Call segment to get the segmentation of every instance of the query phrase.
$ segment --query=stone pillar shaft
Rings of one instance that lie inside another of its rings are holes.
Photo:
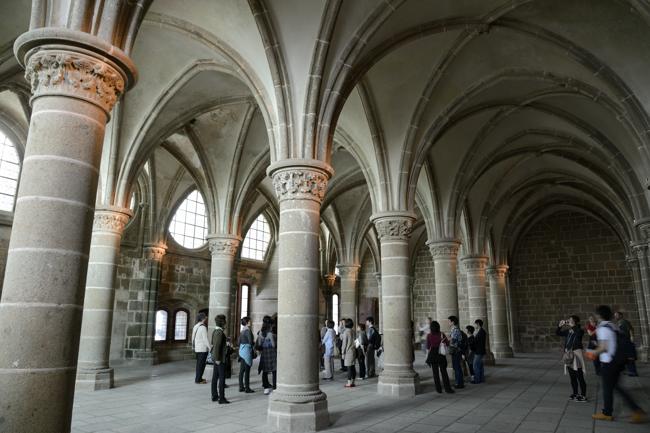
[[[447,318],[452,315],[458,317],[459,313],[458,303],[457,280],[457,256],[460,243],[454,240],[440,240],[427,242],[434,261],[434,267],[436,310],[436,319],[445,333],[449,333],[449,324]]]
[[[383,334],[383,312],[382,289],[382,281],[381,272],[376,272],[375,276],[377,280],[378,288],[378,311],[379,317],[375,319],[375,323],[378,330],[380,334]]]
[[[647,361],[650,356],[650,329],[649,325],[650,317],[648,309],[650,301],[650,269],[648,266],[648,246],[644,244],[639,244],[632,247],[637,257],[628,257],[628,264],[632,271],[634,280],[636,301],[639,312],[639,328],[641,336],[641,341],[637,338],[637,351],[640,359]]]
[[[209,319],[210,327],[214,327],[214,318],[221,313],[227,317],[227,327],[232,329],[234,324],[236,324],[231,315],[231,310],[232,274],[235,257],[239,248],[241,241],[240,237],[223,234],[212,234],[208,236],[209,248],[211,252],[210,288],[209,301]]]
[[[340,317],[345,318],[351,318],[356,323],[358,319],[358,299],[357,290],[359,266],[355,265],[347,265],[343,266],[339,265],[339,273],[341,281],[341,306]]]
[[[111,207],[100,209],[95,211],[84,303],[77,376],[76,389],[96,390],[112,388],[113,384],[113,369],[109,367],[109,360],[115,290],[115,279],[121,239],[125,227],[131,215],[131,210]]]
[[[468,292],[469,314],[470,322],[472,326],[477,318],[483,320],[483,327],[488,334],[486,362],[489,364],[493,362],[494,357],[490,349],[490,343],[491,337],[489,333],[486,288],[486,270],[488,258],[481,256],[469,256],[462,259],[466,271]]]
[[[30,51],[26,57],[26,76],[32,87],[32,114],[16,204],[0,308],[0,333],[3,347],[0,351],[0,409],[3,431],[32,431],[60,433],[70,430],[86,275],[101,152],[108,114],[125,85],[125,77],[109,59],[82,49],[71,48],[57,48],[53,45]]]
[[[327,165],[316,161],[288,160],[272,165],[269,170],[280,206],[279,245],[278,329],[277,390],[272,394],[268,410],[268,418],[271,428],[284,432],[302,432],[320,430],[329,425],[326,395],[319,389],[318,310],[320,208],[331,170]]]
[[[509,344],[509,338],[507,317],[506,296],[506,278],[508,266],[503,265],[488,268],[488,272],[490,288],[490,294],[492,317],[491,315],[492,323],[492,349],[496,358],[509,358],[513,356],[512,349]]]
[[[381,262],[383,318],[384,369],[379,378],[378,389],[379,394],[400,398],[415,397],[419,378],[413,369],[412,361],[413,349],[410,305],[411,303],[408,243],[415,217],[411,213],[401,212],[386,212],[374,215],[372,219],[379,235],[381,248]]]

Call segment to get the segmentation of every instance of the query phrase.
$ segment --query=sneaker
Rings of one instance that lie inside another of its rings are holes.
[[[586,397],[581,395],[577,395],[574,400],[576,402],[587,402],[587,398]]]
[[[606,415],[601,412],[601,413],[594,414],[592,415],[592,419],[596,420],[609,421],[613,421],[614,417],[610,415]]]
[[[646,413],[642,410],[637,410],[635,411],[634,411],[631,418],[631,422],[636,424],[648,422],[648,417]]]
[[[272,393],[272,389],[270,388],[265,388],[264,391],[264,395],[270,395]]]
[[[569,398],[570,401],[575,401],[575,400],[577,396],[576,394],[572,394]]]

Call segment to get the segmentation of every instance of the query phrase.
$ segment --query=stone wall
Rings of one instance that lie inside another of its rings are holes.
[[[522,351],[540,352],[560,349],[560,341],[554,334],[555,327],[560,319],[576,314],[583,318],[583,324],[598,304],[608,304],[627,313],[628,318],[634,326],[638,324],[638,314],[633,289],[631,272],[626,268],[625,252],[621,242],[610,228],[594,218],[578,213],[562,212],[550,216],[535,224],[518,243],[511,264],[510,286],[513,300],[516,338]]]

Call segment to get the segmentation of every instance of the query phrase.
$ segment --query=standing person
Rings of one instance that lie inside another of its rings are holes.
[[[474,373],[473,364],[474,356],[476,349],[476,345],[474,333],[475,329],[472,325],[466,325],[467,335],[467,349],[463,355],[465,359],[469,372],[470,376],[470,380],[474,380]]]
[[[342,355],[343,352],[342,343],[342,339],[345,331],[346,319],[341,319],[339,323],[338,330],[338,336],[337,343],[339,347],[339,351]],[[340,360],[341,366],[340,371],[344,372],[348,371],[344,361],[344,357],[342,356],[341,356]]]
[[[328,329],[327,325],[328,321],[328,319],[324,320],[323,326],[320,331],[320,339],[321,343],[320,348],[320,369],[322,372],[325,368],[324,361],[324,350],[325,350],[323,345],[322,342]]]
[[[594,316],[590,315],[588,319],[588,322],[586,326],[586,331],[589,337],[588,346],[588,350],[593,350],[598,346],[596,333],[597,327],[597,322]],[[592,361],[596,374],[596,375],[600,375],[600,362],[597,358]]]
[[[367,371],[365,359],[365,353],[367,349],[368,343],[368,339],[366,333],[365,325],[363,323],[359,323],[357,327],[357,337],[358,347],[356,348],[357,352],[357,357],[359,365],[359,376],[362,380],[366,380],[366,373]]]
[[[370,316],[366,318],[366,335],[368,340],[368,344],[365,355],[366,363],[366,370],[367,378],[372,378],[376,376],[375,369],[375,349],[379,346],[378,341],[380,341],[380,337],[377,331],[374,326],[374,318]]]
[[[262,353],[260,361],[260,368],[262,372],[262,380],[264,391],[264,395],[269,395],[276,388],[277,382],[277,333],[276,328],[271,318],[267,316],[268,320],[263,320],[263,325],[261,330],[258,334],[256,346]],[[272,383],[268,379],[269,372],[272,376]]]
[[[447,371],[447,363],[446,356],[440,353],[440,346],[449,346],[449,342],[445,334],[440,331],[440,324],[436,321],[432,321],[430,324],[430,333],[428,333],[426,345],[427,353],[426,363],[431,366],[436,389],[437,393],[442,393],[442,388],[440,378],[442,375],[442,383],[444,386],[445,392],[450,393],[456,392],[451,387]]]
[[[211,351],[214,362],[213,373],[211,384],[212,401],[218,401],[219,404],[227,404],[231,403],[225,398],[225,379],[226,374],[225,367],[227,352],[227,339],[225,332],[226,319],[225,315],[216,315],[215,320],[216,329],[213,332],[211,338]]]
[[[584,331],[580,326],[580,320],[578,316],[572,315],[569,319],[560,321],[556,330],[556,335],[565,337],[564,348],[566,361],[564,363],[565,375],[568,371],[572,388],[572,394],[569,399],[578,402],[586,402],[586,383],[584,377],[584,372],[586,369],[583,354],[583,347],[582,340],[584,335]],[[578,393],[578,382],[580,386],[581,393]]]
[[[336,342],[336,334],[334,330],[335,321],[329,320],[327,322],[327,330],[324,335],[321,341],[324,348],[324,375],[323,380],[333,380],[334,364],[334,349]]]
[[[207,382],[203,377],[206,366],[207,358],[211,347],[208,339],[207,326],[208,319],[206,313],[198,313],[197,322],[193,328],[192,335],[192,344],[196,357],[196,361],[195,384],[206,384]]]
[[[478,384],[485,382],[484,373],[484,358],[486,354],[487,338],[487,333],[483,327],[483,320],[478,319],[474,322],[478,330],[475,337],[475,347],[473,363],[474,379],[471,383]]]
[[[355,338],[353,327],[354,327],[353,319],[345,319],[345,327],[342,336],[342,345],[341,356],[344,361],[344,366],[347,367],[348,379],[345,387],[348,388],[355,387],[356,371],[355,365],[356,359],[356,350],[354,342]]]
[[[634,337],[633,328],[630,322],[623,318],[623,313],[619,311],[614,313],[614,319],[619,328],[620,332],[626,335],[627,338],[632,342],[634,341]],[[627,375],[635,377],[638,375],[635,363],[635,359],[629,359],[626,361]],[[636,349],[635,351],[635,358],[636,356]]]
[[[452,315],[448,317],[450,328],[450,341],[449,350],[452,360],[452,365],[454,372],[455,388],[460,389],[464,388],[464,383],[463,372],[461,364],[462,360],[462,352],[460,348],[462,344],[462,335],[458,325],[458,318]]]
[[[600,321],[597,330],[598,347],[595,350],[586,352],[586,356],[591,359],[599,358],[601,365],[601,377],[603,393],[603,408],[601,413],[593,414],[592,418],[596,420],[602,420],[613,421],[613,392],[615,389],[619,392],[627,406],[631,408],[633,412],[632,417],[632,423],[641,423],[646,421],[647,417],[646,413],[641,409],[627,392],[619,384],[620,373],[624,367],[624,361],[617,361],[615,357],[617,349],[617,336],[618,328],[615,324],[611,322],[613,315],[611,308],[605,305],[597,306],[596,312],[597,316]]]
[[[242,329],[239,336],[239,360],[240,364],[239,381],[239,392],[251,393],[255,392],[250,387],[250,372],[253,361],[254,346],[253,348],[254,339],[251,327],[251,321],[249,317],[245,317],[241,319]]]

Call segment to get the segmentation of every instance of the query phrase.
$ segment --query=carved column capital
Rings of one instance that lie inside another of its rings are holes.
[[[357,280],[360,267],[361,266],[355,265],[339,265],[338,268],[341,279],[350,279]]]
[[[648,248],[648,245],[644,243],[631,243],[631,247],[632,251],[633,252],[632,257],[637,256],[635,257],[637,260],[641,260],[645,258],[646,252]]]
[[[332,174],[332,169],[328,165],[318,161],[304,160],[285,160],[271,165],[267,171],[272,178],[275,193],[279,201],[290,200],[311,200],[322,203],[327,187],[328,181]]]
[[[410,237],[415,219],[415,215],[408,212],[383,212],[371,216],[371,220],[374,224],[378,234],[380,241],[385,240],[400,240],[407,241]]]
[[[234,258],[238,250],[241,243],[241,238],[237,236],[218,234],[211,234],[207,237],[209,249],[213,257],[218,256],[229,256]]]
[[[434,260],[439,259],[455,260],[457,257],[458,251],[460,247],[461,243],[455,240],[450,239],[448,240],[431,240],[426,242],[426,244],[429,248],[432,256]]]
[[[504,280],[506,276],[509,268],[507,265],[499,265],[495,266],[491,266],[487,268],[487,275],[491,278]]]
[[[328,274],[324,276],[327,285],[330,289],[334,287],[336,282],[336,277],[338,277],[334,274]]]
[[[462,259],[462,262],[467,272],[471,272],[478,273],[485,272],[487,266],[488,258],[483,256],[467,256]]]
[[[35,52],[28,58],[25,70],[25,77],[31,85],[32,99],[44,96],[65,96],[80,99],[95,104],[104,110],[107,116],[125,89],[125,78],[119,71],[117,66],[106,58],[95,57],[90,51],[86,53],[61,49],[44,49]]]
[[[104,208],[99,208],[95,209],[93,228],[93,232],[109,232],[121,235],[129,220],[133,215],[131,210],[122,208],[112,207],[108,207]]]
[[[145,244],[144,249],[144,257],[149,260],[152,260],[157,262],[161,262],[163,258],[166,253],[167,247],[161,244]]]

